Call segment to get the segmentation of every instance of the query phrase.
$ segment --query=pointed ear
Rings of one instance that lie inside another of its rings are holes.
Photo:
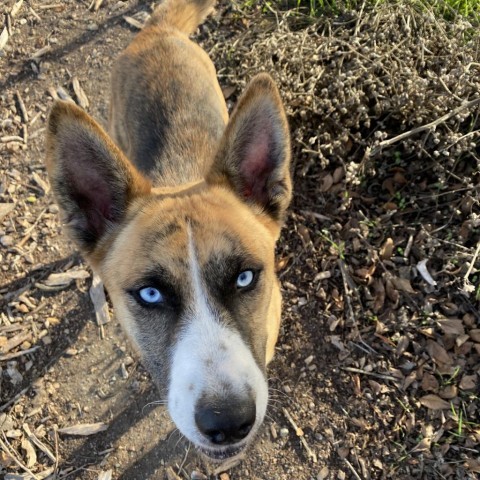
[[[269,215],[280,225],[283,219],[291,198],[290,155],[290,138],[287,120],[278,90],[270,76],[266,74],[259,74],[250,82],[241,98],[228,124],[213,166],[207,179],[210,183],[226,185],[248,204],[258,207]]]
[[[99,125],[80,108],[69,102],[58,101],[54,104],[48,120],[47,143],[47,168],[53,192],[65,218],[69,232],[80,248],[86,253],[92,253],[99,241],[110,228],[121,221],[129,204],[135,197],[148,193],[151,187],[149,182],[137,171]]]

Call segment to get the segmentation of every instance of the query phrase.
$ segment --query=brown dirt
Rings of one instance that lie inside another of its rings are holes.
[[[284,287],[285,314],[276,357],[270,369],[272,401],[263,432],[242,463],[223,475],[214,474],[215,467],[204,463],[174,429],[163,406],[151,404],[159,397],[115,320],[106,325],[102,339],[88,293],[91,278],[76,280],[68,286],[45,290],[49,274],[86,269],[62,232],[43,168],[45,120],[52,99],[51,88],[63,87],[73,98],[72,75],[78,78],[89,100],[88,112],[103,123],[107,119],[110,64],[136,32],[122,17],[149,11],[149,1],[108,1],[96,12],[88,10],[89,1],[66,0],[60,3],[26,2],[11,21],[11,35],[0,59],[0,205],[15,203],[14,210],[0,219],[0,386],[1,474],[10,479],[26,478],[25,465],[39,478],[96,479],[110,469],[113,479],[134,480],[174,478],[266,479],[382,478],[475,479],[480,471],[480,395],[479,236],[479,116],[478,35],[466,22],[448,23],[408,7],[325,19],[307,28],[291,15],[268,18],[258,7],[243,11],[225,2],[197,35],[215,60],[228,102],[233,103],[246,81],[260,69],[274,74],[284,95],[292,127],[295,164],[295,198],[278,250],[278,271]],[[57,433],[58,428],[103,421],[109,429],[85,438]],[[466,100],[473,104],[437,125],[387,146],[379,143],[436,120],[458,108]],[[27,439],[25,425],[50,449],[52,456]],[[420,260],[428,260],[427,268],[437,283],[433,286],[417,269]],[[317,460],[313,460],[283,410],[290,414]],[[7,0],[0,12],[10,13],[15,2]],[[31,58],[46,45],[51,47],[41,58]],[[5,357],[36,347],[35,351],[12,358]],[[24,119],[19,94],[29,117]]]

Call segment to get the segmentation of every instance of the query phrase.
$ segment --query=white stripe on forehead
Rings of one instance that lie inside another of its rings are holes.
[[[210,308],[205,294],[197,255],[195,247],[192,229],[190,223],[187,223],[188,247],[188,257],[194,296],[194,309],[193,313],[201,318],[206,318],[209,316],[214,315]]]

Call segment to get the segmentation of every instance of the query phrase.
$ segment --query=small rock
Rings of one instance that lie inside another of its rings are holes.
[[[55,204],[51,204],[48,208],[48,212],[53,214],[57,214],[59,211],[59,207]]]
[[[229,480],[230,478],[228,473],[224,472],[225,473],[220,474],[220,480]]]
[[[78,354],[78,350],[72,347],[70,347],[65,350],[65,355],[70,357],[75,356]]]
[[[208,477],[202,473],[198,471],[194,470],[191,474],[191,480],[207,480]]]
[[[99,28],[98,24],[94,23],[91,23],[87,26],[87,30],[92,31],[97,31]]]
[[[8,248],[12,246],[14,244],[14,240],[12,236],[10,235],[5,235],[1,237],[0,238],[0,244],[4,247]]]
[[[305,359],[305,364],[308,365],[313,361],[315,357],[313,356],[315,355],[311,355]]]
[[[280,436],[283,438],[287,437],[289,435],[289,431],[288,428],[284,427],[280,429]]]

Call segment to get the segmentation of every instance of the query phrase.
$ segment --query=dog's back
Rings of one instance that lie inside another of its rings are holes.
[[[133,163],[157,185],[189,183],[203,177],[208,169],[228,119],[226,107],[213,64],[206,53],[188,38],[209,13],[215,1],[211,0],[166,0],[153,13],[147,24],[117,61],[112,73],[112,97],[110,117],[110,132],[117,143]]]

